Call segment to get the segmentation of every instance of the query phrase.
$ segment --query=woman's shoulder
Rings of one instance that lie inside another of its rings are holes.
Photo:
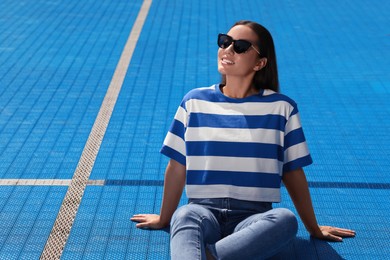
[[[297,104],[293,99],[286,95],[269,89],[265,89],[263,93],[263,98],[269,102],[285,102],[292,106],[297,106]]]
[[[198,99],[206,99],[210,98],[210,94],[215,93],[216,87],[218,85],[211,85],[213,86],[195,88],[191,90],[184,96],[183,100]]]

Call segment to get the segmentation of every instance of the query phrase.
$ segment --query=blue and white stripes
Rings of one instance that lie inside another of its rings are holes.
[[[312,162],[301,126],[297,107],[294,101],[283,95],[267,90],[257,95],[242,99],[234,99],[224,96],[217,85],[206,88],[194,89],[186,95],[178,109],[161,151],[162,153],[186,166],[187,170],[187,182],[186,189],[188,198],[214,198],[227,197],[244,200],[280,202],[280,183],[283,172],[293,170],[307,165]]]

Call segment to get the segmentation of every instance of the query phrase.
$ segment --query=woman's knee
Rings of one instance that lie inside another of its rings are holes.
[[[297,219],[295,215],[291,210],[284,208],[275,208],[274,211],[275,211],[277,216],[279,224],[279,226],[282,226],[284,230],[291,234],[292,236],[296,236],[298,229],[298,223]]]
[[[203,211],[205,210],[204,208],[198,205],[190,204],[181,207],[176,210],[173,215],[171,221],[171,226],[174,226],[180,224],[199,223],[201,218],[204,213]]]
[[[206,208],[202,206],[193,204],[188,204],[177,209],[174,214],[171,220],[171,225],[170,230],[171,238],[175,236],[180,233],[193,234],[200,235],[202,241],[206,241],[209,243],[213,242],[214,244],[220,237],[219,226],[218,222],[212,212]]]

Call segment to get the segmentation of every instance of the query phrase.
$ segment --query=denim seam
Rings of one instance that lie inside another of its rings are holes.
[[[198,229],[197,227],[198,233],[198,238],[197,243],[198,241],[197,249],[198,247],[198,253],[199,259],[202,259],[201,249],[201,245],[200,241],[201,241],[200,237],[201,233],[201,226],[203,229],[203,220],[207,218],[205,216],[201,216],[203,217],[200,217],[199,222]],[[203,235],[203,241],[204,239],[204,233]]]

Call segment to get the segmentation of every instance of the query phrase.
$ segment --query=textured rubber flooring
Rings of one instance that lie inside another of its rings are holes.
[[[281,90],[298,102],[306,136],[314,161],[306,170],[319,223],[355,229],[358,235],[341,243],[330,243],[311,239],[301,223],[297,238],[292,245],[279,255],[280,259],[390,259],[390,174],[390,120],[390,34],[389,1],[308,1],[221,0],[207,1],[153,0],[90,178],[99,182],[87,186],[61,259],[169,259],[169,238],[167,232],[138,230],[128,219],[135,213],[159,212],[164,171],[167,159],[159,154],[160,147],[182,96],[192,88],[211,85],[220,81],[216,66],[216,34],[227,31],[236,20],[249,19],[263,23],[273,34],[277,50]],[[142,0],[50,1],[17,1],[3,0],[0,5],[0,180],[19,179],[44,180],[71,180],[130,32],[142,4]],[[33,180],[25,185],[0,185],[0,259],[39,259],[67,190],[67,186],[35,184]],[[282,202],[278,206],[294,208],[284,188]]]

